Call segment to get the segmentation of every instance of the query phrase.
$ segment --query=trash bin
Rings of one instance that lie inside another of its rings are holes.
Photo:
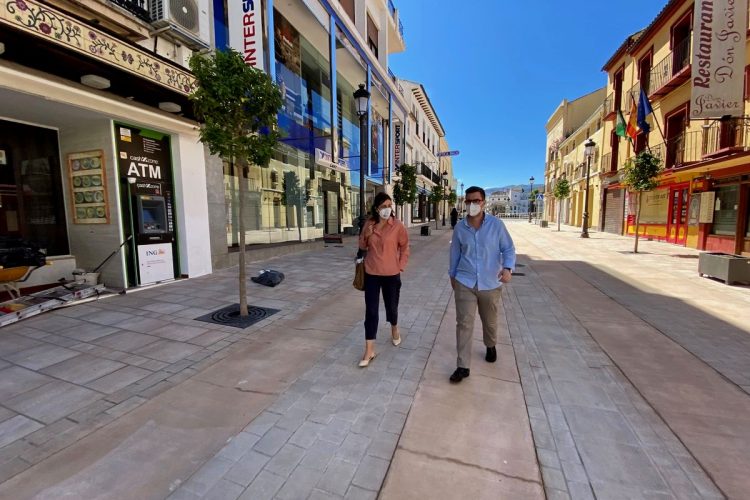
[[[547,228],[548,226],[548,221],[544,220],[541,220],[540,223],[540,227],[543,228]]]
[[[428,226],[422,226],[421,229],[421,236],[430,236],[430,232],[431,228]]]

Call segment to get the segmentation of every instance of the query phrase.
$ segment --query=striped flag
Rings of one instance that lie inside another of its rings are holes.
[[[626,129],[626,133],[631,139],[635,140],[637,136],[638,132],[637,127],[637,108],[635,103],[633,100],[629,118]]]

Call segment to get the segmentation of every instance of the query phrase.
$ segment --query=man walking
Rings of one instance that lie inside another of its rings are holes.
[[[478,307],[483,329],[483,338],[486,349],[485,360],[492,363],[497,359],[496,347],[497,339],[497,316],[502,284],[510,282],[516,259],[514,244],[505,226],[501,220],[484,212],[486,192],[480,187],[472,186],[465,191],[465,203],[468,210],[468,216],[456,225],[451,242],[449,275],[454,292],[457,321],[456,329],[457,349],[457,368],[450,378],[450,382],[457,383],[470,375],[472,335],[476,311]]]

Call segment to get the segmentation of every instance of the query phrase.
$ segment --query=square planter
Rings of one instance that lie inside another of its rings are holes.
[[[738,282],[743,282],[750,283],[750,258],[730,254],[705,252],[699,255],[699,267],[698,271],[701,276],[709,276],[721,279],[728,285],[732,285]]]

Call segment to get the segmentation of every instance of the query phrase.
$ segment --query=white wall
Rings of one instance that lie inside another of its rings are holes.
[[[192,134],[186,133],[172,136],[173,171],[176,195],[175,204],[181,274],[193,277],[212,273],[208,206],[204,149],[196,132]]]

